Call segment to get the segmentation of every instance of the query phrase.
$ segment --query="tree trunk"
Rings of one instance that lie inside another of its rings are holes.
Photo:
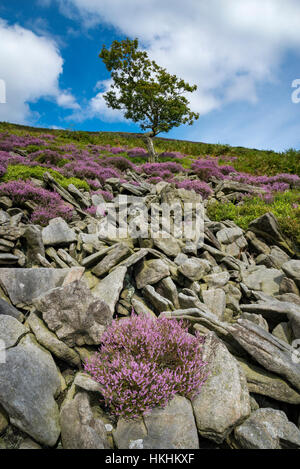
[[[152,132],[148,132],[150,133],[145,133],[144,136],[147,147],[147,148],[149,155],[149,163],[150,161],[152,163],[156,161],[157,157],[157,156],[154,149],[153,140],[153,136]]]

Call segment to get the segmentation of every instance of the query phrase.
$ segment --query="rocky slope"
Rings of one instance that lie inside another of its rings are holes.
[[[71,186],[63,188],[49,173],[44,173],[44,186],[56,190],[73,211],[72,219],[68,222],[59,217],[53,219],[44,227],[30,222],[26,209],[18,208],[8,196],[0,197],[0,341],[2,348],[0,356],[0,448],[38,448],[42,447],[85,448],[195,448],[218,447],[245,448],[300,448],[300,359],[296,348],[300,341],[300,261],[279,228],[274,216],[270,212],[253,221],[245,232],[231,221],[213,222],[204,214],[204,240],[188,241],[184,238],[110,237],[102,227],[113,220],[110,213],[87,214],[85,210],[91,203],[91,194]],[[200,395],[191,402],[177,395],[164,410],[157,408],[146,418],[131,421],[117,420],[99,405],[99,385],[82,372],[82,362],[98,349],[103,332],[113,319],[129,316],[133,308],[138,315],[165,316],[190,321],[190,332],[198,331],[206,337],[203,353],[211,372]],[[201,195],[162,181],[156,184],[149,184],[140,175],[127,170],[125,181],[113,178],[105,180],[116,200],[121,195],[134,195],[145,206],[174,202],[180,205],[189,202],[202,203]],[[219,200],[250,190],[243,183],[216,181],[211,186],[212,196]],[[127,217],[128,224],[138,215],[129,211]]]

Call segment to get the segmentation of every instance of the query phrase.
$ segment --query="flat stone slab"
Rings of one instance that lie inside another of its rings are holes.
[[[34,299],[54,288],[61,286],[65,278],[72,269],[59,269],[37,268],[0,268],[0,286],[4,289],[11,301],[14,305],[21,304],[31,304]]]
[[[50,221],[49,225],[42,230],[42,238],[44,246],[55,246],[60,245],[69,244],[76,241],[77,237],[75,231],[71,228],[69,226],[62,218],[55,218]]]

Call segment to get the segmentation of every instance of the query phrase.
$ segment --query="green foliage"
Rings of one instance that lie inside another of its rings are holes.
[[[242,204],[236,205],[231,202],[226,203],[216,202],[209,204],[208,209],[208,215],[212,220],[221,221],[228,219],[233,221],[243,229],[247,229],[250,222],[268,212],[272,212],[278,220],[282,232],[291,240],[299,244],[300,242],[300,196],[298,191],[288,191],[283,193],[275,193],[273,203],[267,203],[259,197],[253,197],[245,198]]]
[[[62,187],[67,188],[69,184],[73,184],[75,186],[79,189],[89,190],[89,185],[83,180],[74,177],[70,178],[66,178],[56,171],[51,169],[38,166],[13,165],[9,165],[5,174],[2,179],[2,182],[6,182],[19,179],[26,180],[32,178],[43,180],[43,176],[45,172],[49,172],[56,181],[60,183]]]
[[[111,75],[113,82],[111,89],[103,96],[109,108],[123,110],[126,118],[138,123],[143,131],[150,129],[152,138],[161,132],[166,132],[185,123],[190,125],[200,116],[189,109],[189,102],[183,93],[195,91],[197,87],[191,85],[171,74],[148,58],[147,52],[138,49],[138,40],[113,41],[110,50],[103,46],[99,56],[103,61]]]

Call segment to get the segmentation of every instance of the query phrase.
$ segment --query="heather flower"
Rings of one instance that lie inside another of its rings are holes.
[[[86,362],[84,368],[102,387],[102,394],[106,403],[114,414],[126,418],[134,418],[148,413],[155,407],[159,406],[164,407],[177,394],[192,398],[199,393],[207,375],[206,366],[202,359],[202,339],[198,334],[194,336],[188,333],[187,327],[181,322],[163,317],[155,319],[144,316],[138,316],[134,315],[121,321],[114,321],[102,337],[102,346],[98,353]]]
[[[204,199],[207,199],[213,192],[209,185],[206,183],[202,181],[196,180],[191,180],[187,179],[176,184],[178,188],[183,188],[187,190],[194,190],[196,193],[201,194]]]

